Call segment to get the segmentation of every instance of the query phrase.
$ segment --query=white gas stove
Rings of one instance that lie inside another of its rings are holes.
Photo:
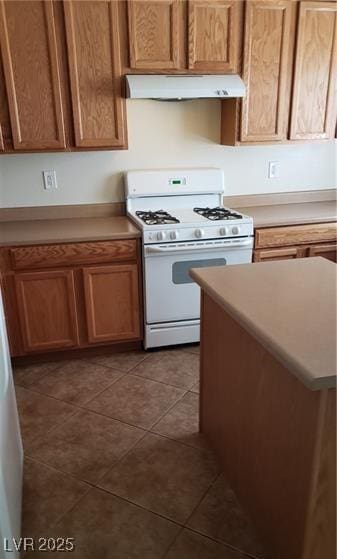
[[[229,265],[251,262],[253,242],[253,219],[223,206],[224,181],[223,172],[219,169],[209,169],[201,168],[152,171],[134,171],[126,173],[126,190],[127,214],[142,229],[143,249],[145,330],[144,344],[146,348],[194,342],[199,341],[200,305],[200,293],[199,288],[190,277],[188,272],[190,268]]]

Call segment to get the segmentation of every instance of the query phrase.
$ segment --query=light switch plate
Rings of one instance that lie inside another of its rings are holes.
[[[280,162],[278,161],[269,161],[268,168],[268,178],[272,179],[275,178],[279,178],[280,174]]]
[[[43,176],[44,188],[46,190],[55,190],[58,188],[57,183],[56,174],[55,170],[45,170],[42,172]]]

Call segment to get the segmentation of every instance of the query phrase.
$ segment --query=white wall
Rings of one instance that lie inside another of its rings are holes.
[[[0,155],[0,206],[5,207],[109,202],[123,200],[122,173],[127,169],[189,166],[217,166],[223,168],[225,172],[227,193],[231,195],[332,188],[336,187],[336,171],[335,167],[336,147],[333,143],[279,146],[226,147],[219,145],[220,102],[216,100],[199,100],[179,103],[132,100],[127,102],[129,147],[127,151],[54,154]],[[58,191],[43,191],[42,169],[56,169],[58,185]],[[270,160],[280,161],[280,179],[267,179],[267,167]]]

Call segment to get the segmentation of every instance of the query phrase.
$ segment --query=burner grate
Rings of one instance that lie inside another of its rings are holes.
[[[170,224],[179,223],[178,219],[172,216],[167,212],[163,210],[156,211],[136,211],[136,215],[144,222],[148,225],[153,225]]]
[[[204,208],[196,207],[192,209],[196,213],[203,216],[210,220],[214,221],[221,220],[238,219],[242,219],[242,215],[222,207],[218,207],[212,208],[206,207]]]

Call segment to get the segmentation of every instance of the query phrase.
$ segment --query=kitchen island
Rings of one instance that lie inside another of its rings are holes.
[[[318,257],[304,259],[191,270],[191,276],[202,287],[201,347],[200,429],[206,435],[217,454],[226,474],[265,540],[272,559],[336,559],[336,264]]]

